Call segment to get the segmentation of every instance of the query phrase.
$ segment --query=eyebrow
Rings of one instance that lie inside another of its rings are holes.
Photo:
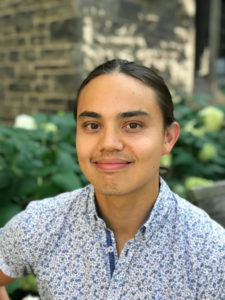
[[[91,111],[84,111],[80,114],[79,114],[78,118],[88,117],[100,119],[101,117],[101,115],[95,112]]]
[[[137,110],[133,111],[129,111],[125,112],[119,114],[118,117],[120,119],[132,117],[139,116],[150,116],[149,113],[146,112],[142,110]],[[84,111],[80,114],[79,114],[78,118],[89,117],[99,119],[101,119],[102,116],[98,113],[91,111]]]
[[[137,110],[133,111],[130,111],[124,112],[120,114],[119,113],[119,118],[126,118],[138,116],[150,116],[149,113],[146,112],[141,110]]]

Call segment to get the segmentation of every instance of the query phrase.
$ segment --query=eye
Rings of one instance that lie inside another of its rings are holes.
[[[140,124],[136,123],[137,122],[134,122],[130,123],[126,126],[129,127],[131,129],[135,129],[140,127]]]
[[[90,123],[86,123],[82,126],[89,131],[93,131],[98,130],[100,126],[99,125],[98,123],[92,122],[88,122]]]
[[[144,126],[141,126],[143,125],[137,122],[129,122],[128,125],[127,123],[125,127],[130,130],[133,130],[138,129]]]

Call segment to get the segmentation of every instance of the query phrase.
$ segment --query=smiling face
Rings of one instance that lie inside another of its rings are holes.
[[[127,75],[120,73],[112,73],[98,76],[90,81],[81,91],[79,98],[77,113],[77,130],[76,145],[79,163],[83,172],[88,179],[94,186],[97,193],[106,196],[118,196],[141,193],[146,195],[159,187],[159,169],[161,156],[170,152],[178,136],[178,125],[174,123],[166,131],[163,126],[163,117],[160,108],[157,103],[155,92],[141,81]]]

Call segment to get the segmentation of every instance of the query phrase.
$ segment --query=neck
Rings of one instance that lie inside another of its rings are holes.
[[[107,225],[114,233],[116,240],[117,244],[117,248],[123,248],[124,244],[129,240],[134,237],[137,231],[140,227],[145,221],[155,202],[159,192],[159,184],[158,181],[154,188],[142,190],[141,193],[136,192],[131,194],[123,195],[104,195],[95,190],[95,192],[100,216],[104,219]],[[119,249],[117,253],[120,253]]]

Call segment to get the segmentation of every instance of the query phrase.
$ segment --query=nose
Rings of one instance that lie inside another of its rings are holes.
[[[124,143],[123,143],[121,134],[119,131],[119,129],[117,129],[110,127],[103,129],[99,140],[99,151],[104,152],[104,151],[106,152],[121,151],[124,147]]]

